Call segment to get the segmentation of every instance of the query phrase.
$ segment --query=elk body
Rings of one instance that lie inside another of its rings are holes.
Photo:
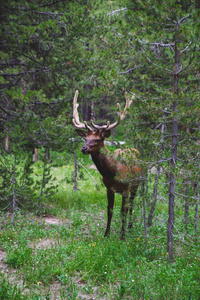
[[[76,91],[73,106],[73,123],[76,128],[77,133],[82,137],[85,138],[85,144],[81,150],[83,154],[90,154],[95,165],[102,176],[103,182],[107,189],[107,197],[108,201],[107,214],[107,225],[104,237],[110,235],[110,228],[114,204],[114,192],[122,194],[122,206],[121,210],[122,218],[122,222],[121,239],[124,239],[125,234],[126,218],[128,210],[129,208],[130,218],[132,217],[132,212],[133,200],[136,194],[139,184],[139,178],[142,173],[142,169],[137,164],[137,159],[136,157],[139,152],[135,149],[128,149],[124,150],[118,149],[114,151],[114,155],[110,153],[104,144],[104,140],[110,136],[111,130],[115,127],[124,119],[127,108],[129,108],[133,100],[126,99],[126,105],[123,113],[118,103],[119,115],[119,120],[113,124],[107,123],[107,125],[99,126],[94,124],[91,119],[91,127],[85,122],[83,123],[79,121],[77,99],[78,95],[78,91]],[[130,219],[128,228],[132,228],[132,220]]]

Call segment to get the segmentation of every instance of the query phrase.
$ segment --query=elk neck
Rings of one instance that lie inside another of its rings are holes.
[[[108,149],[104,146],[99,150],[99,151],[94,154],[91,154],[92,159],[98,170],[103,177],[108,177],[106,176],[113,177],[117,174],[116,173],[114,162],[111,162],[111,158],[109,157],[109,153],[110,153]]]

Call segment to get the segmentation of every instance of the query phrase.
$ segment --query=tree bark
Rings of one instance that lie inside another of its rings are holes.
[[[13,166],[12,182],[12,214],[11,221],[12,225],[14,225],[14,221],[15,211],[17,207],[16,204],[16,195],[15,191],[16,179],[15,174],[16,176],[15,172],[16,174],[16,157],[15,155],[14,168]]]
[[[195,216],[195,234],[197,233],[198,221],[199,204],[199,182],[197,182],[195,187],[196,189],[196,195],[197,199],[196,201]]]
[[[143,218],[144,226],[145,242],[146,252],[148,252],[147,234],[147,230],[146,217],[146,202],[145,204],[146,200],[145,202],[146,195],[145,186],[146,181],[143,175],[142,189],[143,207]]]
[[[50,159],[50,149],[49,148],[45,148],[45,158],[49,163]]]
[[[169,194],[169,201],[168,212],[169,216],[168,220],[167,237],[167,242],[168,260],[169,262],[173,262],[173,237],[174,219],[175,191],[175,169],[177,157],[178,134],[178,122],[176,117],[175,116],[173,117],[172,128],[172,145],[171,160],[172,170],[170,173]],[[174,83],[174,94],[178,96],[179,82],[179,76],[178,76],[180,60],[180,54],[177,46],[178,44],[178,35],[179,25],[178,20],[176,25],[175,32],[176,30],[175,37],[175,62]],[[174,101],[173,106],[173,115],[177,115],[176,114],[178,105],[176,101]]]
[[[188,196],[188,186],[186,186],[185,193],[186,198],[185,201],[185,206],[184,221],[184,225],[186,230],[187,230],[188,218],[189,207]]]
[[[77,189],[77,158],[76,149],[74,152],[74,187],[73,188],[75,192]]]
[[[46,159],[44,155],[43,173],[42,176],[41,188],[40,193],[39,201],[40,203],[43,195],[43,191],[45,186],[45,174],[46,162],[47,164]]]
[[[35,148],[33,156],[33,160],[34,162],[38,161],[38,148]]]
[[[157,197],[158,183],[160,175],[161,169],[161,167],[159,163],[156,176],[154,185],[153,198],[151,207],[148,218],[147,226],[149,227],[153,226],[152,225],[153,216],[156,204]],[[161,132],[160,149],[160,157],[162,157],[163,149],[164,134],[165,128],[165,124],[163,121],[161,128]],[[163,116],[163,119],[165,119],[166,115],[165,113]]]
[[[5,151],[8,152],[9,152],[9,136],[7,133],[5,140]]]
[[[157,196],[158,185],[158,181],[160,176],[160,171],[161,169],[160,164],[158,167],[156,176],[154,185],[153,198],[151,207],[148,218],[147,225],[149,227],[153,226],[152,225],[152,222],[155,208],[156,204]]]
[[[167,247],[169,263],[173,261],[173,236],[174,218],[174,208],[175,190],[175,177],[173,173],[171,171],[170,175],[170,179],[169,194],[169,201],[168,212],[169,216],[168,219],[167,238]]]

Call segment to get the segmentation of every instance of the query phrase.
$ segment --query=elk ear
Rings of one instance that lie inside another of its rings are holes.
[[[108,138],[111,134],[111,130],[106,130],[108,131],[104,131],[102,134],[103,138]]]
[[[85,138],[88,134],[87,132],[79,129],[75,129],[78,135]]]

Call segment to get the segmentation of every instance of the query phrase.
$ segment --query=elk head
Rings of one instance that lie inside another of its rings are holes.
[[[126,100],[126,105],[124,111],[122,111],[119,103],[117,104],[118,110],[118,120],[114,123],[112,124],[108,121],[106,125],[101,126],[97,125],[94,124],[93,120],[89,121],[91,122],[91,126],[90,127],[85,120],[84,123],[80,122],[78,112],[78,106],[77,101],[78,95],[78,91],[75,92],[75,93],[73,105],[73,123],[76,128],[76,132],[82,137],[85,138],[85,144],[82,148],[81,150],[83,154],[90,154],[92,155],[97,153],[103,146],[104,148],[104,139],[109,137],[111,133],[111,129],[115,128],[120,122],[124,119],[126,111],[130,106],[133,100],[129,100],[127,96]]]

